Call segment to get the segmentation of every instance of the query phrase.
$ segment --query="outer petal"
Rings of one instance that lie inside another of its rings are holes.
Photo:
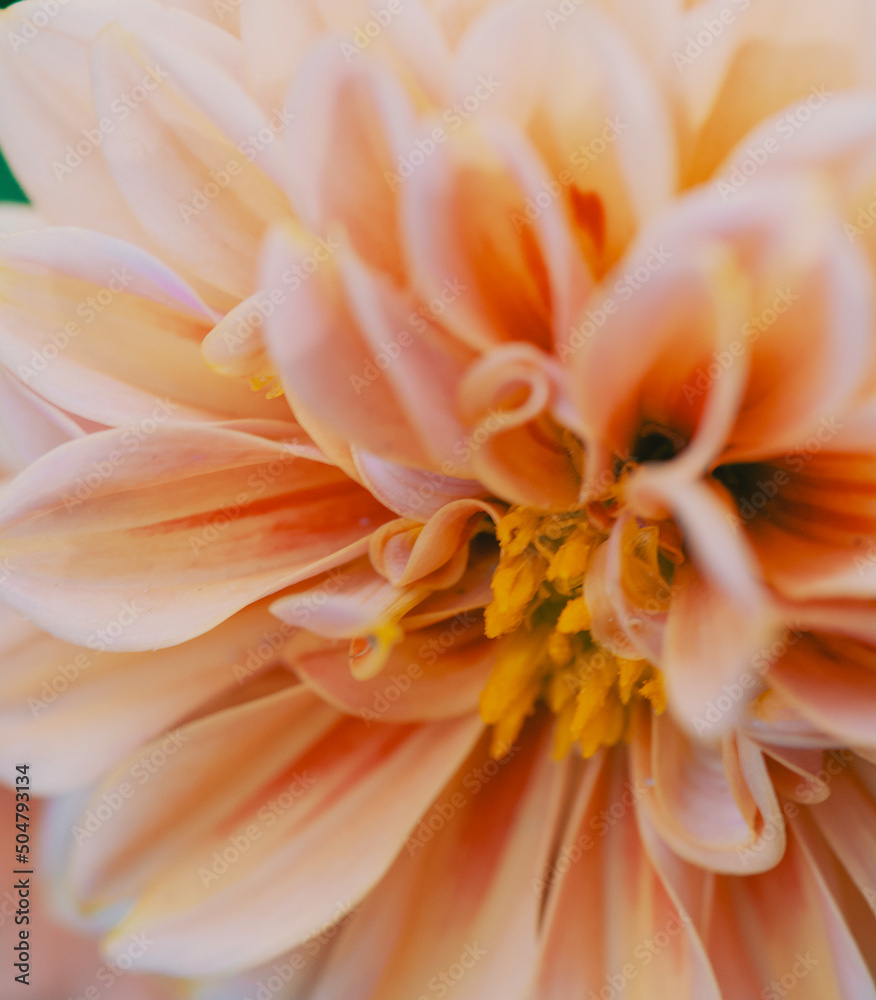
[[[261,669],[269,666],[284,638],[265,603],[246,609],[202,637],[164,652],[116,654],[71,645],[41,632],[8,609],[0,607],[4,670],[0,687],[0,760],[4,779],[14,785],[14,766],[24,759],[34,766],[34,787],[40,795],[58,795],[90,784],[138,747],[228,689],[236,689],[251,671],[251,660],[256,659]]]
[[[242,384],[208,372],[199,345],[215,319],[191,289],[164,264],[133,245],[90,231],[60,228],[11,237],[0,244],[0,283],[4,289],[0,306],[0,359],[24,382],[49,401],[83,417],[109,425],[139,421],[159,413],[185,419],[285,415],[282,404],[267,405]]]
[[[83,427],[74,419],[40,397],[6,372],[0,373],[0,473],[19,472],[34,460],[53,448],[85,433]]]
[[[102,831],[83,845],[74,869],[80,891],[93,898],[141,886],[137,906],[108,942],[109,953],[136,927],[156,942],[142,959],[143,965],[189,975],[230,971],[264,961],[317,932],[342,909],[349,911],[386,871],[425,808],[465,758],[482,727],[476,717],[424,726],[366,728],[361,721],[340,718],[309,693],[294,689],[218,714],[179,732],[183,745]],[[239,863],[217,873],[215,855],[244,834],[253,843]],[[177,807],[197,792],[202,808],[187,812],[190,822],[180,825]],[[255,933],[238,934],[241,916]],[[108,789],[127,776],[121,769]],[[244,751],[241,730],[250,734]],[[143,837],[144,821],[151,833]]]
[[[308,45],[327,34],[333,35],[333,44],[344,56],[347,62],[359,61],[362,54],[388,64],[416,96],[443,103],[447,87],[449,53],[438,26],[428,12],[429,2],[411,0],[398,10],[388,9],[381,18],[366,0],[241,0],[241,30],[254,89],[266,107],[278,102],[299,70]]]
[[[537,957],[536,937],[540,898],[535,884],[549,856],[562,814],[567,768],[550,761],[544,727],[533,726],[522,737],[519,745],[501,764],[487,758],[487,743],[484,739],[438,796],[406,843],[406,850],[356,914],[313,988],[312,1000],[393,1000],[436,993],[449,982],[458,1000],[480,1000],[497,992],[510,1000],[530,998]]]
[[[875,926],[861,900],[854,901],[854,888],[836,866],[836,860],[813,832],[804,815],[794,821],[785,857],[771,870],[749,878],[720,877],[716,882],[709,931],[709,951],[727,1000],[746,1000],[753,996],[782,995],[776,991],[792,981],[794,996],[807,1000],[846,1000],[875,997],[876,989],[860,944],[870,951]]]
[[[294,407],[299,402],[326,430],[385,460],[435,469],[443,458],[453,476],[465,475],[466,468],[456,468],[467,436],[455,410],[457,385],[471,353],[449,338],[409,294],[402,292],[348,250],[339,249],[337,263],[311,252],[311,247],[291,232],[273,232],[264,247],[263,286],[282,290],[282,301],[266,322],[266,342]],[[325,261],[303,281],[297,277],[314,257]]]
[[[721,996],[689,918],[670,895],[647,854],[636,827],[634,803],[648,793],[645,787],[628,779],[625,752],[617,751],[590,761],[583,776],[565,834],[543,880],[551,887],[543,925],[543,946],[538,996],[548,1000],[585,1000],[613,990],[636,1000],[648,1000],[660,992],[681,1000],[716,1000]]]
[[[36,13],[40,20],[45,13],[36,0],[4,12],[0,61],[0,88],[6,97],[0,112],[0,138],[15,172],[48,223],[83,226],[132,241],[151,250],[157,249],[116,186],[103,154],[107,140],[143,107],[138,101],[141,91],[120,85],[110,96],[111,106],[102,113],[97,111],[89,71],[89,52],[92,42],[109,23],[121,22],[130,28],[147,28],[188,47],[189,51],[228,66],[236,61],[235,40],[225,32],[182,10],[171,10],[149,0],[129,0],[121,7],[112,0],[87,0],[71,6],[62,5],[48,24],[35,30],[26,26]],[[229,305],[227,296],[212,291],[211,300],[222,306]],[[141,71],[134,83],[152,80]]]
[[[289,188],[292,202],[304,222],[323,237],[329,234],[331,227],[343,227],[354,248],[369,264],[400,279],[405,269],[399,247],[396,185],[387,182],[396,167],[396,160],[408,146],[414,125],[413,106],[396,80],[382,68],[345,56],[335,39],[326,39],[313,50],[288,96],[288,106],[294,117],[286,138],[292,160]]]
[[[115,1000],[177,1000],[178,994],[170,980],[156,976],[144,976],[124,970],[124,963],[116,969],[110,969],[100,954],[97,939],[79,932],[62,922],[56,911],[56,900],[52,899],[45,871],[30,886],[29,907],[30,924],[24,926],[15,922],[16,903],[10,889],[3,899],[3,920],[0,926],[0,945],[9,955],[21,940],[19,933],[22,929],[31,930],[31,943],[45,949],[45,961],[32,963],[25,995],[35,1000],[55,1000],[60,997],[79,997],[102,994]],[[3,825],[0,847],[6,856],[13,857],[16,847],[14,822]],[[44,834],[47,817],[42,803],[32,800],[30,804],[32,825]],[[16,802],[15,791],[0,787],[0,807],[14,815]]]
[[[11,605],[68,640],[118,649],[144,649],[173,644],[201,634],[245,605],[292,582],[336,565],[363,551],[372,530],[391,516],[366,492],[333,467],[299,457],[294,441],[302,438],[295,424],[255,424],[258,429],[292,441],[286,445],[245,431],[197,425],[169,424],[152,429],[107,431],[64,445],[30,467],[0,496],[1,555],[8,559],[2,595]],[[305,455],[313,446],[303,442]]]
[[[267,226],[289,215],[289,207],[275,182],[283,182],[286,168],[277,137],[287,126],[291,116],[281,108],[269,120],[235,78],[242,54],[232,36],[198,20],[205,34],[216,32],[224,38],[225,58],[206,58],[196,48],[180,45],[173,35],[137,25],[108,27],[92,46],[91,63],[95,107],[98,117],[116,123],[104,139],[102,151],[115,181],[143,226],[166,252],[231,299],[245,297],[253,291],[258,247]],[[133,111],[120,102],[119,95],[138,95]]]
[[[784,109],[793,112],[795,103],[807,98],[817,114],[838,90],[873,85],[872,51],[876,33],[876,18],[871,5],[863,0],[843,0],[829,11],[815,0],[797,3],[787,0],[768,0],[764,3],[728,5],[721,0],[708,0],[691,7],[676,22],[677,33],[671,54],[674,63],[690,141],[686,157],[685,181],[692,184],[704,180],[737,142],[766,117]],[[784,144],[796,129],[794,125],[772,134],[775,145]]]
[[[783,698],[807,720],[845,745],[876,746],[876,721],[873,716],[876,705],[876,648],[838,633],[816,632],[795,635],[793,644],[771,665],[768,676],[771,684]]]

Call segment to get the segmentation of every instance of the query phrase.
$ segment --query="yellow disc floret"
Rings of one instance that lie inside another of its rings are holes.
[[[493,599],[485,613],[486,634],[499,642],[496,662],[480,700],[481,717],[494,727],[491,751],[497,758],[504,755],[540,701],[556,714],[555,755],[562,758],[577,742],[586,758],[602,746],[612,746],[626,737],[633,701],[646,698],[658,713],[666,708],[660,671],[645,659],[624,659],[599,646],[590,634],[591,616],[584,595],[584,581],[592,554],[605,536],[604,531],[592,525],[583,509],[551,513],[532,508],[513,507],[497,526],[501,555],[492,583]],[[653,581],[660,573],[657,530],[646,527],[623,538],[625,586],[638,591],[653,589]]]

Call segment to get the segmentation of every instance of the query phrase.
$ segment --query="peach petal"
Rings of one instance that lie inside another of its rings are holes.
[[[158,425],[152,433],[118,430],[97,433],[62,446],[30,467],[2,493],[3,555],[9,562],[2,595],[13,607],[69,641],[132,650],[168,645],[199,635],[258,598],[366,552],[369,533],[390,516],[370,495],[334,468],[299,455],[295,425],[243,422],[242,429],[172,424]],[[272,428],[292,442],[286,445],[261,436],[261,431]],[[145,560],[149,563],[151,584],[144,591],[141,570]],[[303,454],[310,455],[312,446],[303,444]]]
[[[401,194],[401,226],[414,284],[425,302],[437,298],[447,287],[462,284],[466,291],[449,303],[441,318],[460,339],[475,350],[484,350],[506,340],[522,340],[547,349],[562,333],[575,308],[586,272],[565,228],[560,207],[552,201],[532,227],[525,222],[526,196],[538,194],[545,168],[536,161],[524,140],[512,127],[486,122],[479,133],[452,133],[405,182]]]
[[[805,635],[770,667],[768,680],[779,694],[811,724],[834,737],[834,741],[847,745],[876,746],[876,728],[874,724],[874,700],[876,696],[876,674],[873,669],[874,652],[872,647],[841,636],[822,633]]]
[[[458,101],[475,92],[485,78],[499,84],[494,94],[484,101],[478,116],[511,119],[527,130],[550,170],[550,193],[559,197],[569,224],[597,276],[603,274],[621,255],[637,226],[649,220],[670,199],[676,184],[675,150],[668,140],[669,112],[659,90],[614,22],[592,6],[576,9],[573,17],[564,16],[552,2],[498,4],[468,32],[459,51],[454,94]],[[583,208],[588,204],[599,206],[597,220]]]
[[[405,150],[414,121],[412,104],[392,75],[372,63],[349,59],[336,39],[327,39],[315,45],[290,91],[288,105],[295,117],[286,137],[293,158],[289,189],[292,202],[304,222],[320,236],[329,236],[329,224],[344,230],[356,252],[371,265],[400,280],[405,272],[399,249],[397,196],[386,178],[395,170],[397,157]],[[334,122],[331,130],[325,127],[326,121]],[[337,167],[345,164],[343,174]]]
[[[691,40],[727,8],[720,0],[707,0],[692,7],[677,21],[672,51],[688,133],[694,140],[687,151],[685,181],[692,185],[710,176],[727,153],[759,122],[808,98],[816,100],[818,109],[838,91],[874,84],[869,50],[876,26],[871,6],[861,0],[843,0],[829,15],[819,3],[811,0],[794,6],[793,22],[789,24],[787,0],[773,0],[748,7],[731,8],[733,18],[713,41],[706,58],[691,58]],[[787,132],[773,132],[776,145],[788,143]]]
[[[84,428],[70,416],[40,397],[6,372],[0,372],[0,472],[19,472],[37,458],[59,445],[84,434]]]
[[[567,767],[549,762],[543,726],[522,736],[519,751],[500,765],[488,760],[486,740],[482,740],[424,815],[446,817],[437,833],[422,825],[413,831],[396,863],[350,923],[313,991],[314,1000],[343,996],[349,1000],[385,1000],[418,995],[429,988],[430,976],[439,984],[444,970],[453,982],[453,994],[461,1000],[479,1000],[496,990],[509,1000],[530,996],[538,955],[536,936],[540,895],[532,889],[548,859],[554,831],[562,813]],[[454,977],[458,961],[467,966],[464,976]]]
[[[155,417],[155,412],[198,420],[283,414],[283,404],[267,405],[244,387],[207,372],[200,354],[199,345],[215,318],[190,287],[160,261],[135,246],[101,234],[69,228],[52,228],[12,237],[0,243],[0,283],[4,288],[0,317],[5,333],[0,350],[0,360],[32,389],[56,405],[100,424],[117,425]]]
[[[135,928],[156,942],[142,959],[142,967],[163,968],[184,975],[231,973],[266,960],[307,939],[343,911],[353,910],[389,867],[429,802],[465,759],[483,727],[476,718],[405,727],[383,725],[368,729],[362,721],[341,718],[307,691],[293,689],[205,719],[179,734],[186,742],[96,836],[83,844],[73,866],[77,885],[88,897],[123,891],[126,885],[146,882],[133,910],[105,943],[109,956]],[[207,885],[199,870],[211,871],[213,853],[253,826],[261,833],[240,863]],[[204,807],[183,826],[175,803],[185,801],[199,787]],[[236,932],[242,913],[259,934],[241,935]],[[239,737],[241,724],[251,733],[248,750],[242,753]],[[293,788],[292,803],[277,810],[278,796]],[[142,838],[144,822],[152,835]]]
[[[355,466],[359,479],[382,504],[400,516],[423,522],[438,513],[446,504],[465,499],[481,498],[487,495],[487,491],[477,480],[462,478],[448,472],[426,471],[406,468],[363,451],[357,451],[354,456]]]
[[[25,759],[34,767],[34,789],[41,795],[59,795],[89,784],[138,747],[226,689],[236,689],[249,654],[276,631],[276,623],[264,602],[242,611],[204,636],[163,652],[118,654],[74,646],[41,632],[8,609],[0,608],[5,669],[0,686],[0,718],[2,722],[0,757],[4,779],[14,785],[14,765]],[[134,718],[116,710],[121,698],[134,698],[139,708]]]
[[[681,1000],[718,1000],[721,994],[705,959],[690,917],[668,891],[661,874],[650,859],[638,831],[633,803],[643,795],[642,786],[628,778],[625,752],[589,760],[579,783],[574,805],[552,866],[548,867],[549,894],[543,925],[543,944],[538,995],[546,1000],[585,1000],[623,981],[623,996],[644,1000],[662,991]]]
[[[873,998],[875,985],[856,936],[862,941],[873,938],[873,917],[857,907],[848,891],[852,884],[837,874],[835,860],[811,833],[804,814],[791,821],[787,852],[773,869],[744,879],[725,876],[717,879],[708,941],[710,957],[727,1000],[745,1000],[781,983],[782,977],[794,977],[794,993],[805,1000]]]
[[[288,644],[285,655],[290,665],[306,685],[327,702],[345,713],[360,716],[371,724],[379,721],[400,723],[454,717],[477,711],[479,695],[485,685],[495,660],[495,644],[484,637],[482,614],[469,611],[416,630],[407,630],[403,639],[391,649],[380,673],[368,679],[356,679],[350,669],[349,642],[327,641],[302,631]]]
[[[303,585],[299,585],[272,605],[273,613],[287,623],[297,627],[305,627],[311,632],[329,639],[352,638],[368,633],[387,621],[394,621],[428,594],[428,588],[394,586],[376,571],[367,557],[363,557]]]
[[[292,230],[272,231],[263,250],[262,285],[273,292],[278,304],[265,323],[265,342],[294,410],[304,408],[316,430],[391,461],[422,467],[435,466],[441,453],[453,456],[444,462],[451,465],[463,444],[463,432],[453,412],[456,383],[464,360],[459,351],[444,353],[449,344],[437,327],[417,312],[417,302],[353,256],[353,251],[339,239],[318,240],[315,245]]]
[[[28,45],[21,34],[33,13],[39,9],[38,0],[31,0],[3,13],[0,53],[0,87],[7,98],[0,110],[0,137],[7,158],[31,199],[39,205],[42,216],[52,223],[98,228],[115,236],[133,240],[145,235],[113,182],[102,156],[89,142],[91,155],[82,158],[74,149],[83,139],[82,130],[96,130],[98,121],[93,109],[87,62],[88,46],[97,33],[120,13],[109,3],[60,9],[45,28],[38,31]],[[126,8],[135,14],[164,13],[157,4],[132,3]],[[64,163],[68,145],[73,149],[72,167]],[[178,17],[167,30],[186,30]],[[41,100],[41,91],[52,94],[52,100]]]
[[[264,128],[276,137],[288,126],[288,115],[281,108],[270,121],[235,79],[241,77],[242,50],[235,38],[200,20],[203,33],[224,37],[222,63],[140,26],[116,26],[105,30],[92,46],[91,60],[97,116],[114,120],[113,103],[144,80],[154,85],[132,114],[117,117],[117,125],[105,138],[101,149],[114,179],[144,227],[172,258],[184,261],[199,277],[232,299],[245,298],[255,289],[254,261],[267,226],[289,215],[288,203],[276,184],[285,180],[286,164],[276,140],[255,149],[251,137]]]
[[[636,781],[648,787],[653,781],[654,794],[640,802],[658,833],[674,851],[687,861],[714,871],[741,874],[760,872],[773,868],[785,849],[785,823],[761,753],[753,743],[742,740],[728,748],[729,763],[719,750],[689,740],[668,716],[657,717],[649,727],[640,713],[634,738],[633,775]]]

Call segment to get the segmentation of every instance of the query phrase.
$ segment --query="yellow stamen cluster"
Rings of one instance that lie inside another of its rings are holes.
[[[493,578],[493,599],[485,614],[487,636],[500,639],[496,663],[479,702],[482,719],[493,726],[492,754],[500,758],[512,744],[527,717],[544,701],[556,715],[555,756],[561,758],[578,742],[586,758],[602,746],[612,746],[626,737],[633,702],[646,698],[658,714],[666,708],[660,671],[645,659],[622,659],[597,644],[590,634],[590,614],[583,592],[587,566],[604,533],[592,525],[582,509],[550,514],[534,508],[513,507],[496,528],[502,556]],[[625,586],[651,590],[648,570],[656,568],[658,539],[657,529],[647,528],[624,539]]]
[[[279,376],[275,374],[270,374],[251,377],[248,381],[253,392],[259,392],[265,390],[265,399],[273,399],[284,395],[284,388],[281,380]]]

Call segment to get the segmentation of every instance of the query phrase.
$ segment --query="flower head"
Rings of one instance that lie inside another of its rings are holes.
[[[0,559],[7,667],[0,682],[3,768],[29,755],[40,793],[86,791],[76,819],[56,811],[70,886],[114,957],[145,933],[141,968],[195,979],[204,999],[256,992],[382,1000],[453,990],[456,998],[711,997],[875,997],[873,853],[876,471],[873,190],[875,137],[872,0],[755,4],[409,0],[374,9],[358,0],[248,0],[210,5],[139,0],[73,0],[39,26],[33,0],[0,14],[0,85],[16,99],[0,108],[0,139],[36,210],[0,217],[0,362],[4,366],[0,444],[10,480],[0,495]]]

